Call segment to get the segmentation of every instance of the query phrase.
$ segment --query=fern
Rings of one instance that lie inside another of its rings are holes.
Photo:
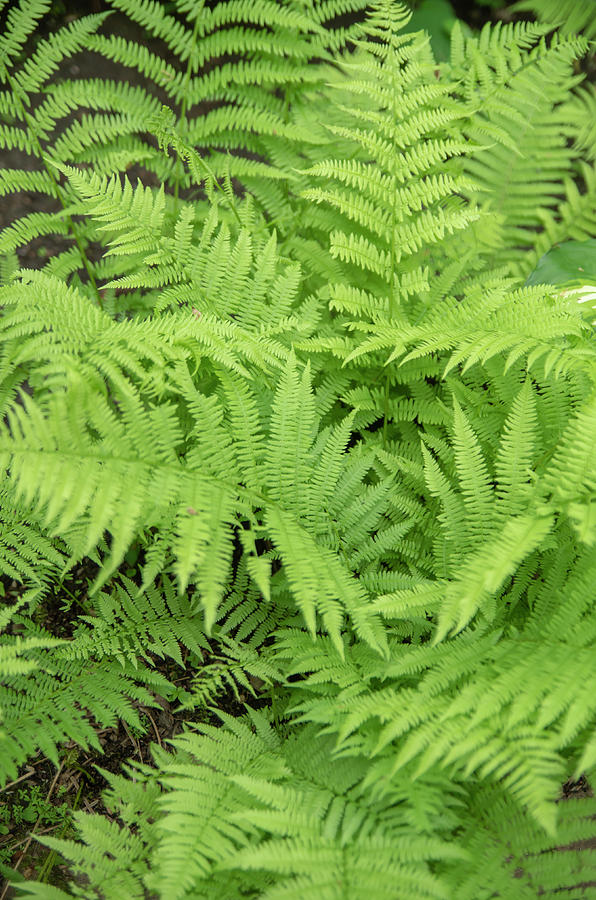
[[[122,718],[127,724],[142,728],[133,700],[150,707],[156,703],[145,685],[164,690],[168,688],[168,682],[160,674],[144,671],[140,678],[130,664],[124,667],[109,659],[89,665],[88,660],[70,660],[59,653],[64,642],[52,640],[42,633],[24,640],[3,638],[3,684],[0,701],[3,721],[1,736],[2,781],[17,778],[18,765],[25,759],[36,756],[40,751],[58,766],[58,745],[71,739],[85,747],[92,746],[101,752],[101,746],[91,723],[95,721],[107,726]]]
[[[139,711],[167,698],[187,722],[168,747],[153,747],[153,761],[105,774],[107,816],[77,811],[74,839],[39,836],[72,867],[68,885],[19,884],[22,893],[40,897],[287,898],[508,898],[576,892],[593,879],[586,847],[595,826],[593,797],[561,802],[561,784],[595,773],[594,594],[596,379],[593,327],[553,285],[533,285],[529,275],[553,242],[594,237],[593,94],[574,61],[589,50],[590,26],[577,3],[576,36],[542,21],[452,31],[450,61],[437,65],[426,34],[405,32],[411,14],[399,2],[350,0],[209,3],[112,0],[110,5],[167,48],[168,57],[107,29],[117,17],[85,16],[37,43],[28,59],[21,56],[49,4],[24,0],[6,12],[0,44],[0,145],[34,159],[0,174],[0,194],[27,190],[48,196],[48,208],[13,223],[0,234],[1,575],[21,583],[18,599],[2,611],[0,777],[6,782],[39,752],[59,765],[64,741],[101,751],[96,731],[122,722],[143,729]],[[44,628],[44,604],[58,602],[65,574],[87,556],[97,568],[66,640]],[[80,49],[135,70],[145,82],[55,78],[63,62]],[[42,234],[60,237],[62,250],[39,270],[20,269],[16,252]],[[185,690],[170,681],[173,668],[184,671]],[[136,556],[132,574],[117,570]]]
[[[564,3],[556,5],[550,3],[542,4],[532,3],[531,0],[521,0],[513,5],[513,10],[529,11],[535,14],[542,21],[555,23],[566,33],[576,33],[583,32],[587,38],[592,39],[596,33],[596,26],[594,18],[595,12],[593,0],[582,0],[576,4]]]

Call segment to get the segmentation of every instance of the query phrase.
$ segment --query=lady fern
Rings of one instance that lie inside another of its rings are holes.
[[[48,4],[24,0],[8,14],[0,48],[4,91],[1,142],[37,157],[39,169],[2,172],[1,191],[38,190],[63,203],[63,210],[22,220],[2,231],[0,456],[3,472],[0,555],[3,574],[23,581],[25,593],[2,617],[0,770],[6,781],[37,751],[57,762],[64,740],[96,746],[96,728],[122,721],[141,728],[138,711],[166,698],[198,717],[226,691],[249,697],[260,683],[259,710],[190,725],[149,763],[109,774],[106,801],[119,819],[76,812],[79,839],[39,838],[66,858],[75,873],[67,889],[31,882],[20,890],[37,897],[292,898],[470,898],[552,896],[595,879],[583,842],[593,838],[594,798],[559,802],[562,782],[595,772],[594,596],[596,371],[593,327],[550,285],[523,285],[539,257],[554,240],[594,235],[591,135],[583,114],[593,100],[571,65],[588,42],[532,22],[494,28],[467,37],[455,27],[450,60],[438,66],[425,35],[403,32],[410,15],[402,4],[378,0],[367,13],[359,0],[205,3],[114,0],[111,5],[168,46],[169,59],[102,28],[105,16],[84,17],[47,40],[22,64],[18,56]],[[58,640],[43,623],[43,604],[73,565],[88,556],[99,568],[69,638]],[[148,86],[51,79],[58,62],[81,47],[144,73]],[[55,232],[75,241],[38,271],[17,268],[13,252],[33,237]],[[164,657],[188,672],[183,692],[161,671]],[[128,179],[133,160],[159,181],[158,188]],[[132,580],[117,570],[135,547],[143,552]]]

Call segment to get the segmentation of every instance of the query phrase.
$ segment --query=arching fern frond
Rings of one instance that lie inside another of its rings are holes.
[[[480,143],[488,137],[497,139],[490,146],[465,159],[464,170],[476,183],[479,191],[464,194],[493,210],[502,218],[501,242],[492,255],[493,265],[510,264],[516,273],[529,275],[527,248],[533,246],[535,232],[558,205],[558,186],[577,159],[578,153],[571,140],[583,130],[583,122],[573,105],[561,101],[560,85],[564,81],[568,91],[582,79],[569,75],[570,62],[585,52],[587,45],[582,39],[554,36],[547,46],[543,36],[549,27],[528,23],[493,28],[485,27],[479,36],[462,37],[459,26],[455,26],[451,63],[447,69],[449,76],[459,81],[458,93],[470,103],[473,112],[468,133]]]

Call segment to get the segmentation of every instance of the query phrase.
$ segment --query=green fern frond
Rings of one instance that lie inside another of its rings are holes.
[[[166,576],[162,576],[159,591],[153,584],[143,594],[134,583],[124,576],[120,576],[121,584],[115,584],[110,594],[101,591],[94,596],[95,616],[81,616],[81,626],[63,654],[66,659],[86,659],[107,657],[122,661],[123,667],[127,662],[136,669],[138,659],[143,659],[147,665],[152,665],[148,651],[162,658],[167,655],[183,667],[180,644],[193,652],[200,659],[202,655],[201,650],[210,649],[201,633],[193,629],[197,616],[193,612],[189,597],[175,590],[173,582]]]
[[[4,196],[10,192],[25,191],[45,193],[55,197],[56,193],[55,185],[46,172],[39,171],[13,170],[0,172],[0,195]]]
[[[283,499],[290,509],[295,509],[299,515],[309,507],[305,487],[308,481],[310,466],[309,452],[315,435],[315,406],[310,384],[310,372],[308,364],[300,377],[294,360],[291,356],[286,372],[280,381],[273,406],[271,425],[272,431],[267,452],[265,475],[268,492],[273,499],[279,500]]]
[[[593,395],[577,413],[564,431],[556,453],[544,475],[543,484],[544,491],[551,493],[554,503],[566,511],[581,541],[590,545],[596,540],[596,526],[594,497],[596,489],[596,466],[594,458],[594,447],[596,443],[596,403]]]
[[[594,0],[579,0],[579,2],[572,2],[565,0],[561,3],[555,3],[550,0],[544,3],[538,3],[532,0],[520,0],[511,7],[515,11],[527,11],[533,13],[540,21],[556,24],[565,34],[583,33],[589,39],[593,39],[596,35],[596,12]]]
[[[435,638],[438,642],[452,629],[457,632],[463,629],[480,609],[489,620],[494,620],[495,604],[495,595],[524,559],[538,546],[551,531],[554,520],[550,515],[539,515],[533,510],[530,514],[510,518],[506,523],[502,523],[498,534],[487,534],[486,545],[469,556],[457,577],[445,586],[445,598],[440,611],[439,624]]]
[[[348,612],[355,628],[360,637],[382,651],[384,642],[382,633],[369,609],[366,594],[356,581],[352,581],[348,570],[327,547],[318,545],[305,528],[294,519],[280,510],[272,507],[267,511],[266,524],[282,556],[290,585],[305,619],[307,627],[313,636],[316,632],[316,612],[321,615],[326,630],[330,633],[339,652],[343,652],[341,629],[344,609]]]
[[[581,894],[584,884],[593,879],[593,866],[589,849],[592,838],[592,820],[595,800],[589,797],[561,799],[558,804],[558,824],[557,837],[554,842],[496,786],[488,786],[475,792],[471,806],[472,818],[463,841],[470,854],[470,862],[451,869],[445,876],[454,895],[466,900],[488,900],[496,888],[506,897],[513,889],[516,897],[533,900],[539,890],[547,897],[555,897],[562,891]],[[519,835],[519,841],[511,842],[512,833]]]
[[[512,515],[521,511],[530,487],[530,476],[537,437],[536,427],[537,421],[535,395],[531,381],[527,378],[515,399],[503,427],[498,454],[495,461],[495,469],[497,480],[497,495],[498,499],[496,513],[498,517]]]
[[[35,237],[53,234],[67,235],[69,230],[63,214],[59,212],[54,213],[38,212],[33,212],[19,219],[9,227],[3,229],[0,239],[0,253],[8,254],[27,244]]]
[[[170,891],[173,900],[182,896],[196,884],[208,879],[216,863],[219,867],[235,851],[250,841],[252,829],[246,831],[232,819],[243,806],[244,792],[232,785],[231,776],[241,773],[259,775],[283,774],[285,767],[278,754],[278,740],[270,728],[264,728],[262,717],[252,713],[253,721],[261,720],[256,734],[248,722],[236,721],[222,713],[221,717],[227,728],[199,725],[196,733],[188,733],[175,739],[175,746],[181,756],[179,760],[162,757],[164,769],[162,782],[167,790],[161,805],[165,814],[159,847],[155,857],[155,869],[148,880],[154,889]]]
[[[56,533],[65,533],[76,520],[86,522],[75,552],[83,555],[91,549],[107,528],[113,535],[111,562],[102,574],[103,581],[119,563],[138,530],[154,513],[153,489],[159,483],[162,509],[173,502],[183,503],[186,511],[191,485],[205,484],[208,491],[210,483],[198,475],[192,477],[175,458],[169,446],[166,451],[160,446],[159,430],[155,432],[155,414],[148,413],[130,398],[121,400],[125,411],[120,423],[105,402],[78,395],[78,416],[67,412],[65,395],[55,394],[43,409],[26,397],[23,407],[16,406],[10,411],[2,440],[4,465],[10,464],[10,480],[17,500],[21,499]],[[187,536],[189,515],[180,509],[178,522],[179,534]]]
[[[494,518],[494,502],[490,475],[486,467],[486,463],[476,437],[459,404],[454,397],[454,439],[455,461],[465,509],[465,536],[470,542],[475,539],[479,540],[490,531]]]
[[[142,728],[138,713],[132,704],[133,699],[150,708],[155,702],[147,686],[167,691],[168,683],[163,677],[146,669],[140,674],[128,665],[124,667],[107,659],[89,666],[88,661],[67,660],[62,657],[56,642],[43,636],[40,640],[25,643],[22,648],[4,639],[9,655],[12,646],[18,652],[25,652],[35,667],[26,672],[19,666],[3,678],[0,701],[3,712],[3,726],[6,730],[1,734],[0,777],[3,783],[17,776],[18,767],[28,758],[40,751],[58,766],[58,745],[68,740],[74,740],[85,748],[93,747],[100,753],[102,748],[89,717],[105,724],[115,724],[119,717],[136,728]]]
[[[74,21],[46,39],[41,40],[34,51],[27,59],[23,66],[12,78],[17,93],[32,93],[39,90],[41,86],[56,70],[63,59],[84,48],[90,35],[94,34],[109,15],[109,12],[89,15]]]
[[[3,83],[6,83],[7,69],[7,64],[19,55],[29,35],[37,23],[50,8],[49,0],[30,0],[25,4],[21,4],[17,7],[13,7],[9,10],[6,20],[4,33],[0,36],[0,58],[1,62],[0,77]]]
[[[594,608],[596,509],[593,331],[573,302],[547,285],[522,286],[543,254],[559,241],[594,237],[593,98],[576,60],[589,50],[586,37],[562,36],[548,24],[519,22],[466,33],[453,27],[450,61],[437,64],[427,35],[406,33],[410,10],[389,0],[234,0],[224,3],[112,0],[121,16],[82,18],[44,40],[33,35],[48,3],[24,0],[12,11],[1,1],[4,36],[0,36],[0,145],[33,158],[0,176],[0,194],[33,191],[55,212],[23,218],[1,234],[0,340],[1,464],[0,567],[22,585],[0,615],[3,725],[0,766],[6,780],[39,751],[58,762],[64,740],[91,747],[98,727],[142,724],[138,709],[164,696],[189,720],[220,716],[173,738],[173,754],[154,747],[154,760],[110,776],[104,801],[118,823],[79,812],[76,841],[41,836],[73,866],[69,895],[102,898],[359,898],[528,898],[582,890],[583,842],[593,839],[592,801],[562,802],[561,783],[595,772]],[[70,567],[86,555],[98,570],[66,642],[39,628]],[[81,50],[128,67],[144,86],[90,79],[55,81]],[[20,269],[16,252],[44,234],[67,238],[41,271]],[[119,34],[122,15],[167,49],[168,56]],[[163,658],[185,668],[186,690],[165,680]],[[244,718],[215,711],[225,702],[255,704]],[[67,893],[31,882],[22,892],[49,898]],[[134,573],[110,578],[124,558]],[[133,165],[142,173],[136,188],[125,173]]]
[[[134,21],[166,43],[171,53],[183,62],[193,55],[196,46],[193,33],[172,16],[165,13],[162,6],[153,0],[112,0],[111,5],[125,13]],[[196,16],[197,26],[207,11],[202,8],[205,4],[199,3],[201,17]]]
[[[105,797],[111,808],[118,808],[124,825],[80,811],[73,814],[82,843],[47,835],[47,845],[70,860],[73,871],[83,873],[90,864],[94,874],[86,878],[85,890],[88,896],[98,897],[102,894],[107,897],[126,896],[134,900],[142,900],[145,893],[143,882],[149,856],[157,841],[153,819],[158,813],[158,800],[161,792],[152,773],[147,772],[147,765],[137,768],[127,767],[135,782],[98,768],[110,785]],[[49,886],[27,882],[27,893],[42,897]],[[73,896],[58,890],[56,894],[48,892],[48,898]],[[132,833],[132,824],[138,833]]]
[[[586,43],[582,39],[558,37],[547,46],[542,36],[548,28],[526,23],[516,23],[515,27],[485,28],[479,37],[462,38],[458,30],[455,44],[458,48],[448,70],[450,77],[461,81],[463,95],[473,104],[473,125],[470,136],[482,143],[483,133],[496,139],[492,146],[465,158],[464,169],[477,183],[481,193],[463,193],[471,198],[487,198],[489,207],[503,216],[502,250],[497,249],[492,258],[496,264],[508,263],[518,269],[522,266],[527,246],[533,246],[532,232],[541,227],[543,219],[558,205],[558,185],[574,162],[577,152],[563,135],[578,136],[583,124],[573,107],[560,103],[559,85],[565,80],[567,91],[581,81],[568,74],[570,60],[585,53]],[[507,177],[503,181],[503,160],[509,158]]]
[[[242,378],[221,368],[218,373],[225,395],[236,459],[245,484],[248,488],[257,489],[261,482],[261,467],[265,452],[264,434],[258,406],[254,395]]]
[[[71,167],[56,166],[68,177],[71,184],[85,204],[80,211],[91,211],[94,219],[99,223],[99,230],[115,232],[115,236],[108,242],[107,254],[128,254],[158,250],[163,223],[165,200],[163,189],[155,192],[139,183],[134,191],[127,178],[123,186],[117,176],[110,179],[101,178],[94,174],[89,176]]]
[[[199,476],[189,484],[183,501],[189,505],[178,515],[176,540],[173,549],[177,560],[176,571],[180,591],[185,591],[189,578],[193,575],[200,592],[202,605],[205,611],[205,628],[208,634],[215,620],[217,607],[223,596],[233,548],[231,530],[234,519],[235,498],[224,487],[207,485]]]

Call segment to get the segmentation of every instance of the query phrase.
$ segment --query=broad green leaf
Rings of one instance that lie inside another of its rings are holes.
[[[527,286],[542,284],[567,285],[565,286],[596,284],[596,239],[584,241],[569,241],[556,245],[540,259],[535,270],[531,273],[526,282]]]

